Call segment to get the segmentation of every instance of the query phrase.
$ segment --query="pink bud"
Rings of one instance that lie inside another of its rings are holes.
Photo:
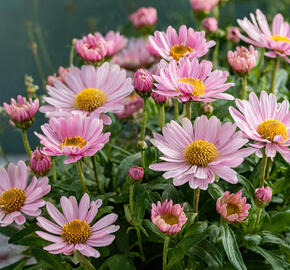
[[[213,113],[214,108],[213,107],[211,103],[203,103],[201,107],[203,112],[207,114],[209,114]]]
[[[209,11],[213,8],[218,4],[219,0],[190,0],[190,1],[193,11]]]
[[[135,167],[131,167],[128,172],[128,176],[134,180],[137,181],[142,179],[144,174],[144,171],[142,167],[133,166]]]
[[[237,27],[230,27],[228,28],[227,29],[227,39],[233,42],[233,43],[237,43],[240,39],[239,37],[240,33],[240,29]]]
[[[40,152],[37,147],[35,151],[32,152],[30,160],[30,168],[35,174],[39,176],[43,176],[47,175],[51,167],[51,160],[50,156],[47,156]]]
[[[150,91],[153,87],[153,77],[146,71],[142,69],[138,69],[134,74],[133,85],[136,90],[142,92],[146,92]]]
[[[151,7],[142,7],[140,8],[129,16],[129,19],[137,29],[142,27],[151,26],[155,25],[155,24],[157,20],[157,11],[155,8]]]
[[[255,200],[258,205],[263,207],[267,206],[270,201],[272,197],[272,190],[268,186],[266,187],[261,187],[257,189],[256,188],[255,195]]]
[[[151,95],[155,102],[158,103],[162,103],[167,101],[168,99],[168,97],[163,95],[161,95],[155,92],[152,92]]]
[[[217,22],[216,18],[212,17],[207,17],[209,18],[205,18],[202,22],[202,27],[206,29],[207,30],[212,33],[213,32],[215,32],[218,28],[218,20]]]

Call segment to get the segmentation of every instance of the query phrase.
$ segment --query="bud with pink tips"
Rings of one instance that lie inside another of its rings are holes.
[[[193,11],[203,11],[208,12],[212,9],[218,4],[219,0],[190,0],[190,3],[192,7]]]
[[[233,70],[239,74],[245,74],[250,73],[253,68],[255,67],[258,55],[258,53],[251,44],[249,50],[245,47],[238,47],[237,46],[236,51],[228,51],[227,55],[228,61],[231,66]]]
[[[227,39],[233,42],[234,43],[235,43],[239,42],[240,38],[239,35],[240,37],[240,29],[237,27],[228,27],[227,30]]]
[[[132,179],[136,181],[138,181],[142,179],[144,175],[144,171],[142,167],[134,166],[135,167],[131,167],[128,172],[128,176]]]
[[[202,22],[202,27],[207,30],[207,31],[211,33],[215,32],[218,28],[218,22],[216,18],[212,17],[209,17],[205,18]]]
[[[161,103],[165,103],[168,99],[168,97],[157,93],[156,92],[152,92],[151,95],[154,100],[157,104]]]
[[[142,7],[140,8],[129,16],[129,19],[136,28],[138,29],[142,27],[154,26],[157,20],[157,11],[155,8],[151,7]]]
[[[139,92],[148,92],[152,90],[153,86],[153,79],[152,75],[145,70],[143,69],[139,69],[135,72],[134,76],[133,83],[134,88]]]
[[[47,175],[51,167],[51,160],[50,156],[48,156],[42,153],[41,152],[38,148],[37,146],[35,150],[35,151],[32,152],[30,160],[30,168],[33,172],[34,173],[39,176],[43,176]]]
[[[261,187],[257,189],[256,188],[255,195],[255,201],[256,205],[260,208],[263,208],[267,206],[271,200],[272,196],[272,192],[271,188],[267,186],[268,187]]]

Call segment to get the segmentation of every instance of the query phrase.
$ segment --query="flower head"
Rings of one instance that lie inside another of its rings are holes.
[[[261,187],[257,189],[256,188],[255,195],[255,202],[258,207],[262,207],[263,208],[267,206],[271,200],[272,196],[272,192],[271,188],[267,186],[268,187]]]
[[[7,226],[15,221],[19,225],[25,224],[26,220],[24,214],[32,217],[39,216],[41,212],[39,208],[45,205],[45,203],[41,198],[50,192],[51,187],[48,183],[48,178],[46,177],[37,179],[34,175],[29,185],[28,183],[29,169],[23,161],[18,161],[17,166],[12,163],[9,164],[7,172],[2,166],[0,169],[0,222],[1,226]]]
[[[187,222],[187,219],[183,210],[183,209],[180,204],[177,204],[173,205],[173,201],[171,199],[170,201],[166,200],[161,204],[159,200],[156,206],[154,203],[152,204],[151,215],[151,219],[152,221],[157,227],[161,232],[168,234],[175,234],[179,232],[184,224]]]
[[[183,24],[179,29],[179,36],[175,29],[171,26],[168,27],[166,33],[158,31],[154,31],[154,36],[150,36],[149,40],[152,46],[160,55],[160,56],[166,60],[173,60],[177,61],[184,57],[188,57],[191,59],[201,57],[207,54],[208,50],[215,45],[215,41],[210,41],[206,42],[205,35],[204,31],[199,32],[195,32],[192,28],[188,28]]]
[[[247,37],[241,34],[239,35],[242,40],[255,46],[263,48],[266,48],[271,51],[265,53],[266,57],[275,58],[279,56],[285,59],[290,64],[289,54],[290,56],[290,26],[288,22],[286,22],[281,14],[276,14],[273,20],[272,25],[272,29],[270,29],[269,25],[265,16],[258,8],[256,11],[256,18],[252,13],[250,14],[252,21],[251,23],[246,17],[242,20],[238,19],[237,21],[240,26],[246,33],[249,36]]]
[[[48,76],[48,84],[52,86],[54,86],[54,84],[56,80],[60,80],[63,83],[65,83],[65,80],[64,79],[66,74],[71,71],[71,68],[65,68],[61,66],[60,66],[58,70],[58,77],[56,73],[52,74],[54,75]]]
[[[236,51],[232,52],[233,51],[228,51],[227,56],[229,64],[230,64],[234,71],[240,74],[250,73],[250,72],[254,67],[256,65],[256,61],[258,56],[258,52],[256,51],[252,45],[250,45],[249,50],[245,47],[238,47],[237,46]]]
[[[157,20],[157,11],[155,8],[151,7],[142,7],[140,8],[129,16],[129,19],[137,29],[143,27],[151,26],[155,25],[155,24]]]
[[[243,138],[241,132],[235,132],[236,126],[228,122],[222,125],[219,119],[213,116],[209,119],[204,115],[194,120],[194,127],[186,117],[181,120],[182,126],[173,120],[162,129],[163,135],[153,133],[152,144],[160,150],[163,155],[160,159],[166,161],[159,163],[153,164],[149,166],[152,170],[159,171],[166,171],[162,176],[166,179],[173,178],[173,184],[177,187],[188,182],[191,188],[195,189],[199,187],[204,190],[208,189],[208,184],[214,182],[215,174],[231,184],[236,184],[238,181],[236,173],[232,168],[239,166],[243,161],[245,157],[253,153],[253,149],[249,148],[239,149],[248,141]]]
[[[129,96],[125,98],[124,110],[122,112],[116,113],[116,116],[119,118],[126,118],[132,115],[138,111],[139,109],[143,109],[144,105],[144,101],[143,100],[138,94],[134,92],[134,93]]]
[[[140,92],[147,92],[152,90],[153,86],[153,79],[152,75],[147,72],[147,71],[142,69],[138,69],[134,74],[133,85],[136,90]]]
[[[127,39],[122,35],[118,32],[110,31],[106,34],[105,39],[105,40],[107,44],[107,56],[112,56],[119,52],[125,47],[127,43]]]
[[[208,12],[218,4],[219,0],[190,0],[190,1],[193,11],[204,11]]]
[[[55,221],[53,222],[43,217],[37,217],[38,226],[50,233],[48,233],[41,231],[36,231],[37,236],[54,243],[43,248],[53,254],[57,254],[62,253],[66,255],[70,255],[77,250],[85,256],[98,258],[101,254],[94,247],[101,247],[110,245],[114,241],[115,236],[111,234],[120,229],[118,225],[112,225],[117,219],[117,215],[113,213],[107,215],[99,220],[95,224],[91,224],[95,217],[102,203],[102,200],[90,201],[89,195],[85,193],[82,197],[79,204],[74,196],[70,196],[69,198],[62,196],[60,200],[62,210],[62,214],[52,203],[47,202],[46,207],[48,214]]]
[[[209,17],[205,18],[202,22],[202,27],[204,28],[211,33],[215,32],[218,28],[218,22],[216,18],[212,17]]]
[[[237,27],[228,27],[227,30],[227,39],[233,42],[234,43],[235,43],[239,42],[240,38],[239,35],[240,37],[240,29]]]
[[[258,156],[262,157],[261,149],[265,147],[265,152],[266,156],[273,158],[275,157],[277,150],[286,161],[290,162],[290,151],[289,147],[290,143],[290,120],[289,101],[285,100],[281,103],[277,103],[276,97],[272,94],[268,95],[264,90],[260,97],[260,101],[254,92],[250,93],[249,101],[236,99],[236,104],[239,110],[239,111],[231,107],[229,109],[231,114],[237,125],[242,131],[245,137],[255,141],[255,143],[250,145],[255,148]]]
[[[246,197],[242,197],[242,190],[239,190],[236,194],[232,193],[231,195],[229,191],[226,191],[222,197],[218,198],[217,202],[216,203],[216,209],[223,219],[230,223],[237,222],[242,222],[246,219],[248,215],[248,211],[251,207],[251,205],[250,204],[246,204]]]
[[[46,155],[53,156],[64,155],[68,156],[64,163],[67,164],[78,161],[80,159],[85,156],[91,156],[104,147],[104,146],[109,140],[110,133],[102,133],[103,129],[103,121],[99,119],[91,117],[87,117],[79,114],[64,118],[51,118],[48,123],[41,126],[44,135],[39,134],[35,131],[35,135],[40,139],[40,143],[45,146],[41,151]]]
[[[158,103],[163,103],[167,101],[168,99],[168,97],[157,93],[156,92],[152,92],[151,95],[155,102]]]
[[[11,103],[10,105],[6,103],[3,104],[6,111],[10,117],[11,121],[10,121],[12,125],[14,125],[18,128],[22,129],[26,129],[30,127],[34,119],[34,114],[38,111],[39,105],[39,101],[38,99],[32,100],[30,97],[28,100],[24,97],[18,95],[16,100],[12,98],[11,99]]]
[[[179,102],[198,101],[209,102],[214,101],[217,99],[225,99],[230,100],[235,99],[231,95],[223,93],[226,90],[235,84],[233,83],[225,83],[229,74],[228,72],[219,70],[212,71],[212,63],[209,61],[203,60],[199,63],[198,59],[191,60],[187,59],[181,59],[178,63],[174,61],[168,63],[163,60],[159,65],[160,75],[153,75],[154,79],[158,82],[154,85],[158,88],[152,91],[165,96],[178,98]]]
[[[128,176],[134,180],[137,181],[142,179],[144,174],[144,171],[142,167],[133,166],[135,167],[131,167],[128,172]]]
[[[124,107],[124,98],[126,97],[132,92],[133,88],[130,78],[126,78],[126,72],[116,65],[111,65],[107,62],[96,68],[92,66],[82,66],[81,69],[76,67],[72,67],[70,72],[67,73],[65,77],[65,83],[58,81],[56,81],[54,86],[47,86],[49,97],[44,97],[44,99],[49,105],[41,106],[40,111],[46,113],[46,117],[52,117],[65,116],[69,115],[73,112],[81,112],[87,115],[95,114],[103,119],[105,124],[111,124],[111,118],[104,114],[108,112],[121,112]]]
[[[51,160],[50,156],[48,156],[42,153],[41,152],[38,148],[38,147],[31,153],[30,164],[30,168],[35,174],[39,176],[43,176],[47,175],[51,167]]]

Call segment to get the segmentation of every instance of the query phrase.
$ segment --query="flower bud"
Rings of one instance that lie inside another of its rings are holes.
[[[208,12],[212,9],[218,4],[219,0],[190,0],[190,3],[192,7],[193,11],[204,11]]]
[[[201,107],[202,111],[206,114],[212,114],[214,109],[212,104],[210,103],[203,103]]]
[[[205,18],[202,22],[202,27],[204,28],[211,33],[215,32],[218,28],[218,20],[217,22],[216,18],[212,17],[209,17]]]
[[[157,20],[157,11],[155,8],[151,7],[142,7],[140,8],[129,16],[129,19],[137,29],[141,28],[142,27],[154,26]]]
[[[139,69],[135,72],[133,80],[133,85],[136,90],[140,92],[150,92],[153,87],[153,78],[151,74],[150,74],[146,71],[142,69]]]
[[[39,151],[38,146],[35,151],[32,152],[30,160],[30,168],[35,174],[39,176],[43,176],[47,175],[51,167],[51,160],[50,156],[45,155]]]
[[[227,30],[227,39],[233,42],[234,43],[235,43],[239,42],[240,38],[239,37],[240,33],[240,29],[237,27],[228,27]]]
[[[163,95],[161,95],[155,92],[152,92],[151,95],[155,102],[158,103],[163,103],[167,101],[168,99],[168,97]]]
[[[131,167],[128,172],[128,176],[132,179],[136,181],[141,180],[143,178],[144,172],[143,168],[141,167],[133,166],[135,167]]]
[[[257,189],[256,188],[255,195],[255,202],[257,206],[258,207],[263,208],[267,206],[271,200],[272,196],[272,190],[268,186],[266,187],[261,187]]]

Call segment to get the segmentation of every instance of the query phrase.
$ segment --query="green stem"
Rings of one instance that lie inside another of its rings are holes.
[[[267,163],[266,172],[265,179],[267,180],[269,178],[273,162],[271,158],[268,158]]]
[[[140,135],[141,147],[141,164],[144,170],[145,168],[145,136],[146,131],[147,113],[147,99],[145,96],[144,101],[144,105],[143,118],[141,131]]]
[[[145,262],[145,257],[143,249],[142,240],[142,238],[141,233],[139,228],[135,226],[136,231],[137,235],[137,243],[139,248],[141,261],[144,262]]]
[[[174,99],[174,116],[175,120],[178,120],[179,114],[179,107],[178,100],[176,99]]]
[[[243,75],[241,79],[242,79],[242,95],[241,99],[244,100],[246,98],[247,92],[247,76],[245,75]]]
[[[265,178],[267,165],[267,161],[268,159],[266,155],[264,154],[263,153],[262,168],[260,182],[260,187],[263,187],[264,185]]]
[[[170,239],[168,236],[166,236],[164,241],[163,252],[163,259],[162,270],[166,270],[167,268],[167,260],[168,250]]]
[[[165,125],[165,106],[163,103],[160,108],[160,125],[161,131],[162,129]]]
[[[191,120],[192,110],[192,104],[190,101],[184,104],[185,108],[186,117],[190,120]]]
[[[219,46],[219,38],[218,40],[217,38],[215,47],[214,49],[212,58],[213,66],[216,67],[218,63]]]
[[[78,260],[82,263],[86,270],[95,270],[95,269],[90,262],[84,255],[77,251],[77,254],[76,252]]]
[[[56,175],[56,168],[55,161],[55,157],[52,157],[51,161],[52,163],[52,169],[53,175],[53,179],[55,182],[57,178]]]
[[[134,190],[134,184],[132,183],[130,183],[129,192],[129,207],[131,216],[134,222],[134,209],[133,205],[134,201],[133,202]]]
[[[74,38],[72,41],[71,50],[70,48],[69,63],[69,67],[72,67],[73,66],[74,54],[76,41]]]
[[[200,196],[200,189],[198,186],[198,188],[194,190],[193,203],[193,205],[194,213],[198,213],[199,198]]]
[[[97,160],[95,155],[94,154],[91,158],[92,160],[94,172],[96,182],[97,190],[96,190],[98,193],[98,190],[101,190],[100,185],[100,184],[98,176],[97,167]]]
[[[81,183],[83,192],[89,194],[88,188],[87,187],[85,183],[85,180],[82,168],[81,160],[78,160],[76,163],[77,168]]]
[[[259,225],[261,217],[262,209],[263,208],[258,208],[257,220],[256,221],[255,227]]]
[[[270,93],[274,93],[275,87],[275,83],[277,75],[278,67],[279,69],[280,58],[278,57],[276,57],[274,63],[273,71],[272,75],[272,79],[271,84]]]
[[[31,155],[31,150],[27,136],[27,134],[26,130],[22,129],[21,132],[22,132],[22,136],[25,149],[30,159]]]

